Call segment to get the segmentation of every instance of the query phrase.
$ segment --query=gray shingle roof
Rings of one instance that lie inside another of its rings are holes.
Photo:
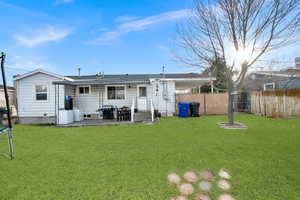
[[[136,79],[130,78],[105,78],[101,79],[78,79],[74,81],[58,81],[54,82],[54,84],[71,85],[96,85],[101,84],[99,85],[112,84],[145,84],[150,83],[149,79],[144,79],[140,78]]]
[[[160,74],[134,74],[112,75],[91,75],[85,76],[87,75],[77,76],[65,76],[72,79],[74,79],[74,81],[63,81],[53,82],[56,84],[80,85],[101,84],[145,84],[150,83],[150,79],[153,78],[185,78],[210,78],[208,76],[196,73],[183,73],[179,74],[164,74],[166,75]]]
[[[121,78],[121,79],[125,78],[134,79],[140,79],[159,78],[163,78],[164,75],[162,74],[113,74],[115,75],[110,74],[104,75],[91,75],[73,76],[67,76],[65,77],[71,78],[75,80],[93,80],[101,78],[106,79],[106,78],[109,79]],[[208,76],[196,73],[179,73],[177,74],[165,74],[165,77],[168,78],[203,78],[207,77],[208,79]]]
[[[284,70],[278,71],[258,71],[252,73],[257,74],[258,74],[270,76],[299,76],[300,74],[300,68],[289,68]]]
[[[277,85],[278,89],[293,89],[300,88],[300,78],[293,78],[289,80],[279,81],[278,80]]]

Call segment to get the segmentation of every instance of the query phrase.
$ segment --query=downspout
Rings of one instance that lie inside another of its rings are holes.
[[[60,110],[59,106],[60,108],[59,101],[59,91],[60,93],[59,88],[59,83],[58,85],[58,96],[57,94],[58,98],[57,101],[58,107],[57,112],[58,118],[58,122],[57,122],[59,125],[59,108]]]
[[[57,109],[56,111],[57,106],[56,101],[57,101],[56,97],[57,99],[56,95],[57,91],[57,86],[58,85],[54,84],[55,88],[55,107],[54,105],[55,113],[55,124],[57,125],[58,124],[57,117]]]

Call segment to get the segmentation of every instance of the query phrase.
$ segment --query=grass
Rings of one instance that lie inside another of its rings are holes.
[[[82,200],[88,199],[107,200],[165,200],[177,194],[175,188],[166,183],[166,175],[171,172],[183,173],[187,170],[198,170],[207,168],[217,171],[221,168],[228,168],[233,175],[232,182],[234,188],[229,192],[239,200],[265,200],[300,199],[300,119],[268,119],[250,115],[239,115],[237,120],[248,125],[249,130],[224,130],[216,126],[216,122],[225,121],[225,116],[215,116],[187,119],[172,118],[164,119],[153,125],[141,125],[71,128],[64,128],[40,126],[15,126],[15,153],[16,157],[12,162],[0,156],[0,200],[19,200],[28,199],[51,200],[63,199]],[[214,200],[221,191],[215,190],[211,194]],[[0,140],[5,141],[2,135]]]

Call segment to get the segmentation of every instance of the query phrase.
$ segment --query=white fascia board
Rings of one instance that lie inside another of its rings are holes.
[[[14,81],[18,81],[19,80],[33,75],[39,73],[47,74],[47,75],[55,77],[61,79],[71,81],[73,81],[73,79],[57,74],[43,70],[44,69],[36,69],[36,70],[26,73],[22,75],[20,75],[14,78]]]
[[[217,79],[214,77],[209,77],[207,78],[159,78],[158,80],[163,81],[169,81],[182,82],[186,82],[201,81],[214,81]],[[152,78],[154,79],[150,79],[151,82],[156,80],[158,79]]]
[[[263,75],[275,76],[282,77],[300,77],[300,75],[294,74],[296,75],[288,74],[283,74],[275,73],[269,72],[271,73],[265,72],[254,72],[254,74]]]

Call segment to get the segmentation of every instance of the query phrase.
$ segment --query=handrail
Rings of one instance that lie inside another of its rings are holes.
[[[150,99],[151,113],[151,119],[153,123],[154,121],[154,106],[153,101],[154,100]]]
[[[131,122],[134,122],[134,117],[135,105],[135,101],[133,98],[131,109]]]

